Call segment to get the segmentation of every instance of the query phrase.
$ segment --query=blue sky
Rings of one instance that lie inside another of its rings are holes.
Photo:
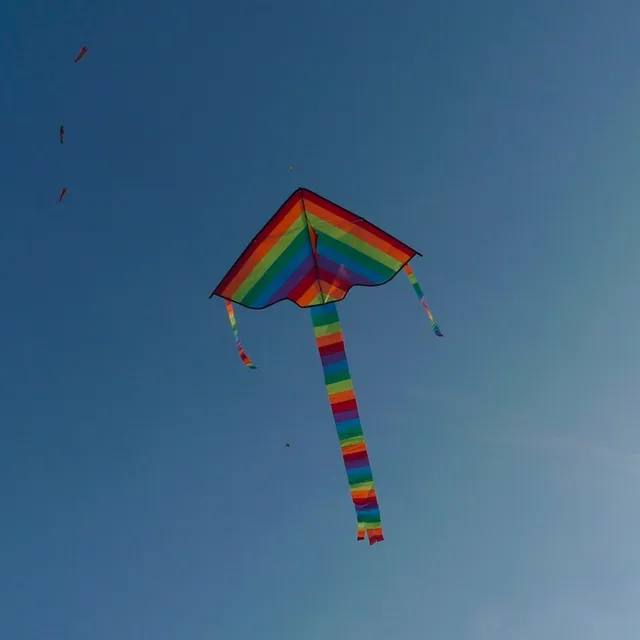
[[[0,637],[10,640],[212,640],[346,640],[354,637],[457,640],[638,639],[640,563],[637,548],[640,439],[638,435],[638,317],[640,129],[639,4],[630,0],[442,1],[282,3],[103,2],[8,1],[0,9],[2,215],[0,219]],[[286,303],[260,312],[237,309],[240,335],[260,370],[251,373],[239,363],[222,302],[206,298],[249,240],[294,188],[302,184],[359,213],[425,253],[413,266],[446,338],[436,340],[407,280],[400,276],[383,288],[354,290],[339,309],[380,499],[387,541],[372,548],[355,542],[355,523],[308,313]],[[80,65],[71,62],[85,41],[90,51]],[[68,132],[63,148],[56,139],[61,122]],[[56,203],[62,185],[70,189],[63,206]]]

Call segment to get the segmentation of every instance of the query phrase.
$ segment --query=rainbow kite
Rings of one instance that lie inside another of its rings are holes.
[[[253,309],[262,309],[287,299],[301,307],[310,308],[315,337],[323,368],[326,388],[335,422],[357,518],[357,538],[362,541],[366,536],[372,545],[384,539],[376,491],[347,360],[336,302],[343,300],[353,286],[377,286],[387,283],[401,270],[405,270],[413,287],[426,310],[436,336],[442,336],[408,262],[420,254],[369,222],[307,189],[300,188],[293,193],[259,232],[211,294],[225,299],[228,313],[240,357],[247,367],[256,369],[240,343],[232,302]]]

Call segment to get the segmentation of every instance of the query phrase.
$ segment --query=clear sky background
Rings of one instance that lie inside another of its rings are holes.
[[[541,640],[637,640],[640,629],[638,358],[640,191],[640,5],[634,0],[445,0],[282,2],[7,0],[0,9],[0,184],[0,637],[4,640],[389,640]],[[258,229],[297,186],[306,186],[362,215],[425,253],[413,267],[446,338],[436,338],[404,275],[377,289],[354,289],[339,310],[379,495],[387,541],[372,548],[355,541],[355,521],[308,313],[288,303],[258,312],[237,308],[240,334],[259,371],[245,370],[237,356],[222,301],[206,298]],[[90,51],[80,65],[72,60],[85,41]],[[56,200],[63,184],[70,190],[62,206]],[[62,122],[68,131],[64,147],[57,140]]]

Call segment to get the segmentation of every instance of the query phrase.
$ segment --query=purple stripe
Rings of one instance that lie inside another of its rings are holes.
[[[346,360],[346,355],[343,349],[341,351],[323,356],[321,356],[321,359],[323,367],[327,365],[335,364]]]
[[[271,296],[266,304],[269,305],[278,300],[286,299],[294,288],[300,283],[310,270],[314,269],[314,264],[313,255],[309,254],[294,272],[290,276],[282,286]]]
[[[334,415],[334,419],[336,423],[339,423],[345,421],[359,418],[357,409],[352,411],[348,411],[339,413]]]
[[[377,499],[374,495],[373,497],[365,499],[358,498],[358,503],[354,499],[354,504],[358,510],[376,509],[379,508]]]
[[[370,465],[368,458],[363,458],[361,459],[350,459],[352,460],[346,459],[344,460],[346,468],[349,469],[353,469],[369,467]]]

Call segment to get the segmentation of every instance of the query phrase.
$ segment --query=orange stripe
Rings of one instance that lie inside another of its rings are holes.
[[[316,338],[318,346],[326,346],[334,344],[343,341],[342,331],[338,331],[338,332],[331,334],[321,336]]]
[[[329,395],[329,400],[330,404],[338,403],[346,401],[355,399],[355,394],[352,388],[347,390],[330,394]]]
[[[352,497],[358,499],[376,498],[377,501],[377,498],[375,490],[375,489],[371,490],[373,491],[355,491],[355,490],[351,492]]]
[[[356,443],[358,444],[348,445],[341,448],[342,454],[350,454],[363,452],[367,452],[366,443]]]
[[[305,208],[307,212],[320,218],[330,224],[358,238],[397,260],[402,263],[409,259],[413,254],[402,251],[390,244],[384,241],[364,228],[359,226],[355,223],[345,225],[345,221],[326,209],[308,200],[305,200]],[[367,224],[365,220],[362,224]]]
[[[306,307],[310,305],[318,294],[317,282],[314,280],[312,285],[301,295],[297,297],[296,302],[301,306]]]
[[[301,201],[294,203],[290,210],[274,228],[272,233],[261,242],[255,245],[252,249],[250,254],[246,257],[242,266],[238,272],[221,293],[223,296],[232,297],[237,290],[260,262],[271,250],[280,239],[295,223],[304,212]]]
[[[336,284],[328,282],[324,280],[320,282],[321,289],[326,297],[333,297],[338,301],[344,299],[348,291],[349,287],[345,290]]]

